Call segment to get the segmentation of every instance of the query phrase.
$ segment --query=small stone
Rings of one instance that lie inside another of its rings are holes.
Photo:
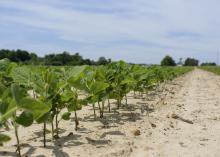
[[[133,133],[135,136],[139,136],[141,134],[140,130],[134,130]]]
[[[155,128],[157,126],[155,124],[151,123],[151,127]]]
[[[217,120],[217,117],[214,117],[213,120]]]
[[[151,147],[146,146],[144,149],[146,151],[153,150],[153,148]]]
[[[187,146],[182,142],[179,142],[180,146],[185,147]]]
[[[54,135],[54,139],[59,139],[60,137],[58,135]]]
[[[176,105],[179,107],[182,107],[182,105],[180,104]]]
[[[174,112],[171,116],[172,118],[177,119],[178,117]]]
[[[170,122],[170,127],[173,128],[174,128],[173,122]]]
[[[70,137],[73,136],[73,132],[71,132],[66,136]]]

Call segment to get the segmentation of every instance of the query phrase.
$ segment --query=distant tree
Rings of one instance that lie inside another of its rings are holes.
[[[57,55],[53,54],[47,54],[49,55],[45,55],[44,60],[44,64],[47,65],[52,65],[57,64],[56,61],[55,56]],[[60,62],[59,66],[61,64]]]
[[[161,64],[161,66],[176,66],[176,64],[172,57],[168,56],[166,56],[162,59]]]
[[[84,59],[83,61],[83,65],[96,65],[96,62],[92,60],[88,59]]]
[[[32,64],[36,65],[39,64],[39,60],[38,56],[34,53],[31,53],[30,55],[31,59],[29,63]]]
[[[184,66],[198,66],[199,62],[197,59],[191,58],[187,58],[185,61]]]
[[[111,62],[111,60],[109,59],[104,58],[106,57],[100,57],[97,62],[97,65],[105,65]]]
[[[65,51],[62,53],[55,54],[53,53],[48,54],[43,57],[39,57],[34,53],[29,53],[28,51],[17,49],[19,50],[13,50],[1,49],[0,52],[0,59],[8,58],[10,61],[23,63],[25,64],[29,64],[38,65],[36,64],[43,65],[52,65],[56,66],[73,65],[103,65],[107,64],[111,62],[111,59],[107,59],[104,57],[100,57],[98,61],[94,61],[89,59],[83,59],[83,58],[79,53],[71,54]]]
[[[17,57],[16,53],[13,49],[12,51],[9,51],[8,55],[7,53],[7,58],[10,60],[14,62],[19,62],[18,58]]]
[[[16,53],[16,56],[17,60],[23,62],[31,60],[31,56],[30,56],[29,52],[22,50],[18,49],[15,53]]]
[[[75,53],[75,54],[71,56],[71,65],[83,65],[84,64],[84,60],[82,56],[78,53]]]
[[[72,60],[71,55],[67,52],[64,51],[63,53],[59,54],[58,53],[55,57],[55,61],[58,62],[60,62],[62,66],[63,65],[70,65],[70,64]]]
[[[10,51],[8,50],[3,49],[1,50],[0,51],[0,59],[8,58],[8,55]]]
[[[15,51],[16,50],[9,50],[4,49],[0,50],[0,59],[8,58],[10,60],[14,62],[25,62],[31,60],[31,56],[30,56],[29,52],[22,50],[19,49]]]
[[[216,66],[217,64],[213,62],[209,62],[205,63],[202,63],[201,66]]]

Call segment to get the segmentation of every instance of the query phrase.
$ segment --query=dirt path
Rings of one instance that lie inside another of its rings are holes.
[[[220,157],[220,77],[211,73],[197,69],[196,69],[184,78],[183,88],[179,92],[174,94],[173,98],[166,101],[168,105],[164,106],[155,112],[151,113],[151,118],[157,126],[155,129],[152,129],[151,135],[144,134],[137,138],[134,142],[134,149],[130,156],[133,157],[203,157]],[[178,119],[171,118],[172,112],[188,120],[192,120],[193,124],[186,123]]]

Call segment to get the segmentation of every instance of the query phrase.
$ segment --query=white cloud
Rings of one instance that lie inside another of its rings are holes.
[[[26,44],[19,41],[7,41],[11,47],[16,48],[15,46],[24,48],[28,42],[27,49],[35,49],[35,51],[43,51],[45,47],[45,52],[52,51],[53,47],[55,52],[61,50],[78,51],[83,54],[94,58],[102,55],[116,59],[123,59],[134,62],[158,62],[165,54],[170,53],[177,58],[180,57],[193,56],[201,59],[208,58],[211,60],[217,49],[220,38],[220,31],[218,27],[220,23],[218,16],[220,12],[218,8],[220,2],[216,0],[159,0],[155,1],[151,0],[123,0],[119,1],[113,0],[108,0],[104,1],[98,0],[81,0],[83,1],[69,0],[64,1],[58,0],[38,0],[34,1],[24,0],[9,0],[5,1],[0,1],[0,16],[1,20],[0,24],[6,23],[10,25],[21,25],[25,30],[25,27],[32,27],[41,30],[45,30],[55,35],[57,40],[52,43],[40,43],[40,39],[30,41],[28,39]],[[70,44],[68,46],[63,44],[63,42],[71,43],[79,43],[80,46],[76,48]],[[205,53],[209,52],[213,54]]]

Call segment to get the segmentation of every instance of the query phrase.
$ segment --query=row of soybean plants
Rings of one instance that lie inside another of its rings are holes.
[[[201,67],[201,69],[215,73],[219,75],[220,75],[220,67],[218,66],[205,66]]]
[[[69,120],[72,113],[75,115],[75,131],[79,123],[77,116],[77,111],[82,109],[83,105],[92,105],[94,117],[96,120],[97,110],[101,119],[106,111],[111,112],[111,105],[109,99],[115,99],[117,102],[117,108],[121,108],[122,100],[125,99],[127,104],[127,94],[132,91],[142,93],[146,92],[152,89],[160,83],[165,81],[170,80],[191,70],[190,68],[172,68],[168,67],[164,68],[160,67],[148,67],[136,65],[129,65],[122,61],[118,62],[115,62],[105,66],[86,66],[64,67],[27,66],[18,65],[7,60],[0,60],[0,129],[8,130],[13,127],[17,143],[17,155],[21,157],[18,130],[19,126],[30,127],[34,121],[43,125],[43,144],[46,148],[46,134],[48,125],[50,125],[51,129],[52,138],[59,137],[59,124],[60,120]],[[0,144],[2,145],[11,139],[8,135],[0,132]],[[84,97],[79,96],[80,93],[84,93]],[[63,110],[66,112],[61,112]]]

